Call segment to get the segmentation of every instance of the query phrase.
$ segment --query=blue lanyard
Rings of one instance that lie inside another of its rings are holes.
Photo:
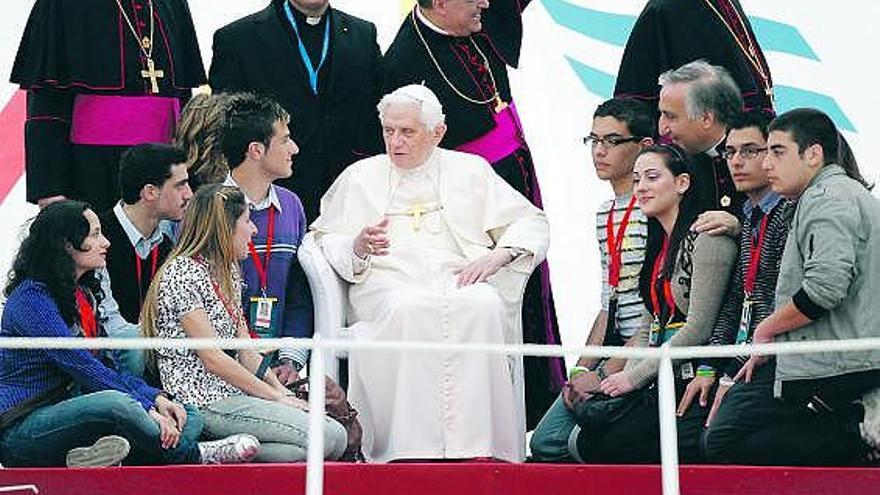
[[[297,37],[298,46],[300,53],[302,59],[309,76],[309,82],[314,94],[318,94],[317,85],[318,74],[326,58],[329,46],[329,32],[330,22],[328,18],[326,21],[321,57],[317,68],[314,67],[300,36],[297,25],[293,16],[289,2],[285,1],[284,6],[287,17]]]

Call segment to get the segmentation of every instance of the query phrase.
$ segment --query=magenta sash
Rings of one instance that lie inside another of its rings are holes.
[[[470,142],[463,144],[456,148],[459,151],[479,155],[491,163],[495,163],[508,156],[525,145],[522,135],[520,122],[513,101],[505,109],[493,116],[497,126],[484,135]]]
[[[171,142],[180,111],[180,100],[173,97],[137,96],[76,95],[74,102],[70,139],[73,144],[104,146],[129,146],[148,142],[157,143]]]

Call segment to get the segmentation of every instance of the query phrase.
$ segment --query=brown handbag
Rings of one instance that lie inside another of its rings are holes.
[[[329,377],[325,377],[325,408],[326,414],[341,424],[346,430],[348,443],[345,452],[339,460],[347,462],[365,462],[361,449],[363,430],[357,418],[357,412],[347,400],[345,392],[336,382]],[[298,398],[308,401],[308,378],[302,378],[288,385],[288,389]]]

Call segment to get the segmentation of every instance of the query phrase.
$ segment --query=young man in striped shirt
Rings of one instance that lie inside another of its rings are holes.
[[[623,345],[640,329],[644,307],[637,287],[647,236],[647,220],[634,200],[632,171],[636,158],[643,147],[653,144],[655,125],[652,108],[638,101],[616,98],[604,102],[595,110],[591,132],[583,141],[590,148],[597,176],[612,185],[614,198],[602,202],[597,211],[597,238],[599,242],[602,271],[601,309],[597,315],[587,340],[586,345]],[[598,390],[599,384],[606,376],[622,369],[625,360],[603,360],[582,356],[570,373],[561,395],[546,413],[533,434],[530,445],[534,460],[549,462],[568,462],[580,460],[575,443],[579,430],[573,410],[575,405],[588,398]]]

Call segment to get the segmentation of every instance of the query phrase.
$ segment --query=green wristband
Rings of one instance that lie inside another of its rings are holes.
[[[568,375],[568,379],[571,380],[577,376],[583,373],[585,373],[591,371],[587,368],[582,366],[574,366],[569,370]]]

